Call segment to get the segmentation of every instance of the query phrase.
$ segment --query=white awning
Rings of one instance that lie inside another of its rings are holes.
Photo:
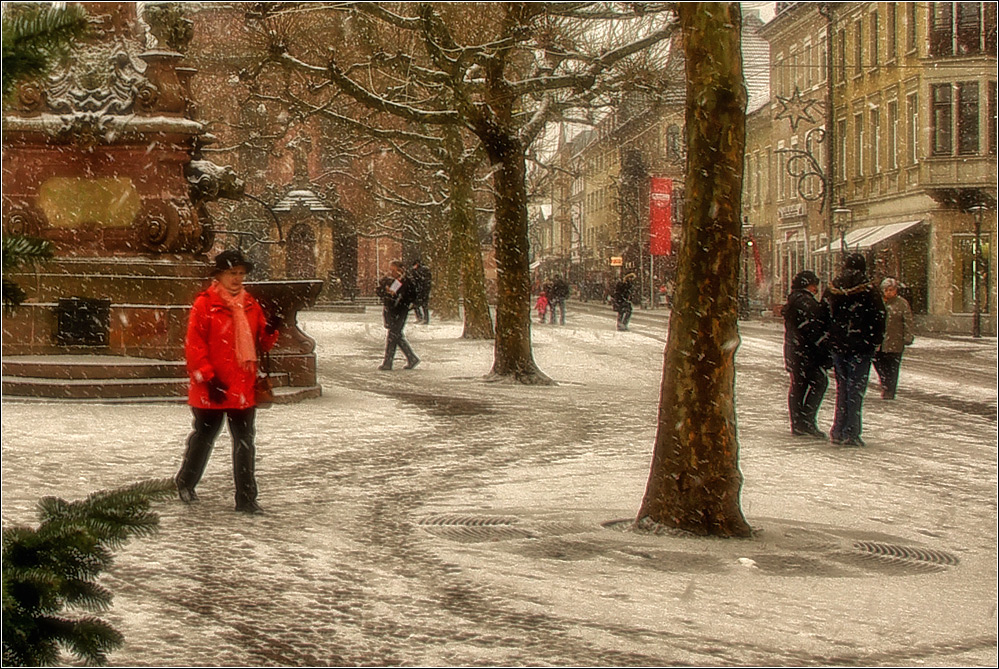
[[[845,236],[845,244],[849,252],[869,250],[876,245],[884,242],[922,223],[920,220],[867,227],[849,231]],[[817,249],[812,253],[819,254],[825,254],[831,251],[837,254],[841,249],[841,239],[837,238],[833,240],[831,244]]]

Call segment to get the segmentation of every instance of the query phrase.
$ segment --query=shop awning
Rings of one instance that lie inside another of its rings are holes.
[[[849,231],[845,236],[846,247],[849,252],[870,250],[874,246],[885,242],[901,234],[922,223],[920,220],[866,227]],[[819,254],[825,254],[831,251],[837,254],[841,249],[841,239],[837,238],[833,240],[831,244],[817,249],[812,253]]]

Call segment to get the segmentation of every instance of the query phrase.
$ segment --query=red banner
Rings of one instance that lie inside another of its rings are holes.
[[[672,246],[671,233],[673,210],[673,179],[653,177],[650,180],[650,255],[670,255]]]

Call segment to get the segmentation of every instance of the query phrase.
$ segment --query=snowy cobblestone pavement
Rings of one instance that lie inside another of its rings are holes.
[[[322,398],[258,413],[258,479],[264,516],[234,514],[228,436],[221,436],[194,506],[159,502],[160,533],[127,544],[106,581],[117,597],[106,617],[123,630],[127,644],[111,658],[115,666],[284,665],[855,665],[996,666],[996,343],[922,340],[903,363],[898,401],[885,403],[870,391],[864,413],[866,449],[841,449],[789,435],[779,329],[744,323],[737,386],[744,511],[758,534],[744,541],[635,533],[628,528],[642,497],[651,454],[665,333],[661,318],[637,312],[632,332],[615,332],[611,313],[571,306],[567,326],[534,325],[535,358],[559,386],[531,388],[482,382],[492,363],[492,343],[461,341],[459,324],[410,325],[406,332],[423,362],[418,370],[376,373],[385,339],[380,314],[302,313],[299,323],[318,343]],[[44,494],[77,499],[95,490],[174,474],[191,420],[185,406],[3,402],[3,524],[34,523],[33,503]],[[832,383],[820,416],[826,429],[832,413]]]

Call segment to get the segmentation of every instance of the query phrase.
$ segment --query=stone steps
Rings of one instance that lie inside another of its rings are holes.
[[[2,389],[4,400],[27,401],[75,401],[103,403],[187,402],[188,381],[184,362],[112,356],[54,356],[8,356],[2,360]],[[289,385],[289,374],[280,372],[270,374],[275,386],[275,403],[290,403],[318,396],[322,393],[319,386],[295,387]]]

